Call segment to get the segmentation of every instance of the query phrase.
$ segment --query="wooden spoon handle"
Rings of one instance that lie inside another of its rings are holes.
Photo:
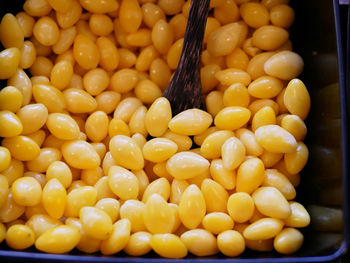
[[[210,0],[192,0],[187,24],[186,31],[184,39],[184,44],[179,64],[180,66],[178,69],[179,72],[187,72],[188,70],[199,69],[200,59],[201,54],[202,50],[203,40],[206,24]]]
[[[177,68],[172,79],[164,93],[163,96],[169,99],[173,109],[173,115],[189,108],[206,108],[202,96],[200,73],[200,65],[203,40],[208,13],[210,0],[192,0],[189,14],[181,57]]]

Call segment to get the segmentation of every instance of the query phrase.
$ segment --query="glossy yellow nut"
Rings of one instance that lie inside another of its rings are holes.
[[[120,202],[117,200],[113,198],[101,198],[94,206],[105,212],[109,215],[113,223],[118,219],[120,210]]]
[[[283,28],[271,25],[265,25],[255,30],[252,37],[253,45],[263,50],[269,50],[267,51],[275,50],[282,46],[288,39],[289,37],[289,32],[284,29]]]
[[[72,174],[71,170],[68,165],[64,162],[60,161],[53,161],[48,167],[46,173],[46,179],[49,180],[56,178],[61,183],[64,188],[68,188],[71,185],[72,181]]]
[[[20,205],[27,206],[34,206],[38,204],[41,200],[42,193],[42,189],[41,186],[37,180],[31,177],[21,177],[16,180],[12,185],[12,193],[14,201]]]
[[[225,255],[229,257],[234,257],[239,255],[243,253],[245,249],[245,241],[243,237],[238,231],[232,230],[228,230],[221,233],[217,236],[217,242],[219,251]]]
[[[163,200],[168,200],[170,195],[170,184],[167,178],[162,177],[151,182],[146,188],[143,194],[142,200],[145,204],[146,203],[148,199],[152,194],[156,193],[160,195],[165,199]]]
[[[70,116],[68,114],[58,113],[51,113],[48,117],[46,123],[47,127],[52,134],[56,137],[63,140],[74,140],[78,138],[80,131],[79,127],[75,120]]]
[[[147,254],[152,248],[150,242],[152,236],[153,235],[147,232],[141,231],[131,234],[131,235],[127,244],[124,250],[125,253],[132,256],[141,256]]]
[[[30,247],[34,244],[35,238],[35,236],[33,230],[29,227],[25,225],[19,224],[15,224],[8,228],[6,234],[6,242],[9,247],[13,249],[22,250]]]
[[[42,203],[47,213],[53,218],[60,219],[63,215],[66,203],[66,191],[65,189],[58,179],[54,178],[50,180],[45,184],[45,185],[42,192]]]
[[[18,160],[23,161],[28,161],[33,160],[39,156],[40,152],[40,148],[36,142],[28,137],[20,135],[20,136],[9,137],[5,138],[2,142],[2,146],[6,147],[10,152],[12,156]]]
[[[25,209],[25,207],[21,205],[20,205],[15,201],[13,197],[12,191],[13,190],[9,189],[8,194],[6,198],[5,202],[0,208],[0,218],[1,222],[6,223],[10,222],[17,219],[24,213]]]
[[[112,75],[111,80],[111,89],[117,92],[121,93],[125,93],[130,91],[133,90],[137,83],[139,79],[138,78],[138,74],[136,70],[125,68],[127,69],[122,69],[117,71]]]
[[[284,224],[289,227],[296,227],[300,228],[301,227],[305,227],[309,225],[310,223],[310,216],[309,214],[303,205],[299,203],[294,201],[290,201],[289,204],[290,204],[291,212],[290,216],[288,218],[284,220]]]
[[[147,160],[157,163],[165,161],[172,156],[177,152],[178,148],[177,144],[169,139],[165,138],[154,138],[145,143],[142,150],[144,158]]]
[[[129,220],[131,225],[131,232],[146,231],[146,228],[144,222],[144,213],[146,205],[142,202],[138,200],[128,199],[130,200],[127,200],[121,205],[120,210],[120,217],[121,219],[125,218]]]
[[[0,223],[0,242],[1,242],[5,239],[6,235],[6,228],[4,224],[2,223]]]
[[[283,88],[283,84],[282,81],[274,77],[268,76],[263,76],[254,80],[254,81],[249,84],[248,89],[249,94],[255,98],[266,99],[272,98],[277,96]]]
[[[10,47],[12,48],[5,49],[0,52],[0,67],[1,71],[0,75],[0,79],[7,79],[11,77],[15,74],[16,71],[20,62],[20,51],[19,49],[15,47]]]
[[[122,250],[127,244],[129,240],[130,236],[131,225],[128,219],[121,219],[114,223],[113,225],[113,229],[111,234],[108,239],[102,241],[101,245],[100,250],[103,255],[111,255],[116,253]]]
[[[119,64],[119,53],[117,48],[114,44],[109,38],[105,37],[100,37],[96,40],[96,44],[99,50],[100,54],[100,59],[99,63],[102,68],[108,71],[109,71],[113,70],[117,68]]]
[[[262,26],[267,25],[270,19],[269,12],[267,8],[263,5],[260,3],[256,3],[252,2],[254,3],[243,3],[240,7],[240,13],[242,17],[243,20],[250,26],[254,28],[258,28]]]
[[[250,101],[250,97],[247,88],[241,83],[237,83],[230,85],[225,91],[223,97],[223,103],[225,107],[232,106],[237,106],[246,107],[248,106]]]
[[[221,159],[215,159],[217,160],[212,160],[210,166],[210,173],[212,178],[217,182],[222,185],[225,189],[230,190],[234,189],[236,185],[236,171],[234,170],[230,170],[225,168]]]
[[[241,128],[243,126],[249,121],[251,114],[251,113],[249,109],[238,106],[230,106],[224,108],[218,112],[216,116],[215,115],[214,123],[219,129],[234,130]]]
[[[189,185],[189,184],[186,180],[182,180],[174,179],[173,180],[171,183],[170,202],[175,204],[179,204],[181,197],[183,193]]]
[[[32,83],[25,71],[19,68],[17,68],[17,69],[12,77],[8,79],[7,84],[8,85],[16,87],[17,89],[21,91],[23,97],[22,104],[22,105],[26,105],[29,104],[32,98]]]
[[[263,162],[266,168],[270,168],[277,164],[283,157],[285,155],[282,153],[272,153],[265,150],[259,157]]]
[[[108,126],[108,134],[110,138],[112,138],[116,135],[121,135],[130,136],[130,130],[128,126],[123,120],[114,118],[110,120]]]
[[[72,79],[73,73],[73,67],[71,63],[67,61],[63,60],[55,64],[51,71],[50,78],[52,85],[61,90],[68,86]]]
[[[243,144],[238,138],[234,137],[231,137],[225,141],[222,145],[221,150],[222,162],[225,169],[232,170],[236,169],[244,160],[246,151],[244,146]]]
[[[264,64],[264,69],[267,74],[278,78],[284,80],[290,80],[297,77],[301,73],[303,69],[304,65],[303,59],[296,53],[288,50],[284,50],[277,53],[270,57]]]
[[[147,200],[145,209],[143,215],[144,223],[148,231],[154,234],[159,233],[171,233],[173,229],[173,226],[175,222],[174,210],[170,207],[166,201],[160,194],[154,193]]]
[[[175,133],[169,130],[168,130],[161,136],[169,139],[175,142],[178,146],[178,152],[182,151],[186,151],[190,149],[192,145],[192,139],[188,136]]]
[[[102,111],[96,111],[90,115],[89,116],[86,120],[85,125],[85,134],[86,132],[88,138],[93,142],[99,142],[101,141],[107,136],[108,132],[108,127],[109,121],[108,117],[106,113]]]
[[[116,199],[116,196],[111,190],[108,183],[108,176],[103,176],[95,183],[94,188],[96,189],[97,193],[97,195],[96,200],[100,200],[106,198],[112,198]]]
[[[215,30],[209,35],[207,44],[207,48],[210,54],[215,57],[228,55],[235,49],[238,44],[241,31],[243,30],[241,24],[234,22],[220,27]]]
[[[113,118],[118,119],[120,119],[126,123],[128,123],[130,120],[135,111],[141,106],[142,106],[142,101],[135,97],[127,97],[121,101],[118,105],[114,112],[113,117]]]
[[[231,230],[233,228],[234,222],[230,216],[228,214],[220,212],[211,212],[213,213],[208,213],[203,219],[202,224],[205,229],[210,232],[214,234],[219,234],[227,230]]]
[[[109,143],[110,151],[113,157],[117,164],[129,169],[138,170],[142,169],[144,166],[144,161],[142,151],[136,142],[131,138],[124,135],[116,135],[111,139]]]
[[[211,115],[203,110],[197,109],[188,109],[178,114],[171,119],[168,125],[169,129],[174,132],[179,134],[188,135],[197,135],[205,131],[211,124],[213,120]]]
[[[54,161],[58,161],[62,159],[62,155],[61,151],[55,148],[45,147],[44,147],[40,149],[40,153],[39,156],[32,160],[27,162],[26,164],[28,169],[31,171],[42,173],[46,171],[50,164],[54,162]]]
[[[43,127],[47,120],[48,116],[48,110],[45,105],[44,105],[40,103],[35,103],[37,104],[29,104],[22,107],[17,113],[17,115],[21,121],[23,128],[22,134],[29,134],[34,132],[38,130]]]
[[[265,125],[267,126],[262,126],[258,128],[255,132],[255,136],[260,145],[266,150],[270,152],[277,153],[287,153],[294,152],[297,148],[297,143],[293,135],[284,129],[277,125]]]
[[[173,234],[166,233],[164,234],[156,234],[151,237],[150,244],[153,250],[158,254],[163,257],[168,258],[184,258],[187,254],[187,248],[179,237]]]
[[[0,90],[0,110],[6,110],[10,111],[15,112],[21,107],[23,99],[23,96],[20,90],[15,87],[11,86],[8,86]]]
[[[236,190],[239,192],[245,192],[249,194],[251,193],[260,186],[264,178],[264,175],[265,171],[263,162],[258,158],[251,158],[246,160],[242,163],[238,169],[237,173]]]
[[[9,168],[11,161],[11,154],[9,150],[5,147],[0,146],[0,173],[8,168]]]
[[[283,117],[281,123],[281,127],[288,131],[289,132],[294,136],[297,141],[300,141],[304,139],[306,135],[307,131],[307,128],[303,120],[297,115],[287,115]]]
[[[67,217],[78,217],[80,209],[83,207],[87,206],[91,206],[95,205],[97,196],[97,191],[94,187],[90,186],[82,186],[76,188],[72,190],[67,194],[67,198],[66,207],[64,215]]]
[[[166,54],[171,46],[173,42],[173,37],[174,39],[172,27],[163,19],[159,19],[154,25],[152,29],[152,41],[155,48],[162,54]]]
[[[230,138],[234,136],[234,132],[227,130],[220,130],[212,133],[207,136],[204,140],[201,145],[200,151],[202,156],[208,159],[215,159],[220,157],[221,155],[221,149],[224,143]]]
[[[111,166],[108,172],[108,183],[113,193],[123,200],[134,199],[136,199],[138,195],[139,190],[139,186],[138,181],[136,177],[133,173],[126,169],[120,166]]]
[[[23,129],[23,126],[19,118],[14,113],[7,110],[3,110],[5,111],[0,111],[0,136],[3,137],[7,137],[16,136],[22,133]]]
[[[41,103],[45,105],[49,112],[62,112],[66,105],[64,97],[61,91],[54,87],[50,85],[44,84],[37,84],[33,86],[33,96],[35,100],[37,103]]]
[[[5,48],[13,48],[11,47],[21,48],[23,44],[24,40],[24,34],[22,29],[19,23],[16,18],[13,14],[7,13],[2,17],[0,25],[0,40],[2,44]]]
[[[288,83],[284,96],[284,103],[287,108],[291,114],[293,114],[298,115],[304,121],[308,114],[310,109],[310,96],[307,90],[307,89],[302,81],[298,79],[293,79]]]
[[[96,239],[87,235],[83,228],[81,220],[77,218],[70,217],[65,220],[65,224],[69,226],[75,227],[80,233],[81,237],[79,242],[76,248],[81,251],[85,253],[93,253],[99,251],[101,240]]]
[[[280,219],[272,218],[263,218],[251,224],[247,227],[245,229],[243,232],[243,236],[247,239],[252,240],[264,240],[269,239],[274,237],[281,231],[283,227],[283,223]]]
[[[246,86],[248,86],[250,84],[251,80],[251,78],[248,73],[243,70],[234,68],[227,68],[229,69],[222,70],[216,73],[215,76],[219,81],[219,82],[223,85],[229,86],[238,83],[240,83]]]
[[[192,184],[186,188],[181,197],[179,204],[179,216],[181,221],[185,227],[189,229],[193,229],[197,227],[201,223],[204,216],[206,212],[206,205],[205,201],[204,196],[200,190],[196,185]]]
[[[303,243],[304,239],[304,237],[302,233],[298,230],[294,228],[284,228],[274,239],[274,249],[278,252],[282,254],[290,254],[294,253],[299,250]]]
[[[256,190],[252,193],[252,197],[254,200],[255,205],[259,212],[263,214],[274,218],[285,219],[289,217],[291,213],[291,208],[286,199],[278,189],[274,187],[266,186],[262,186]]]
[[[282,3],[272,7],[270,11],[270,15],[271,23],[277,26],[288,28],[293,24],[295,15],[293,8],[286,4]]]
[[[42,213],[41,214],[35,213],[37,214],[30,215],[28,220],[25,224],[31,228],[34,231],[36,238],[38,237],[48,230],[60,225],[62,225],[62,222],[47,215]]]
[[[160,89],[156,83],[148,79],[144,79],[139,81],[134,90],[136,97],[140,99],[144,104],[149,104],[154,102],[157,98],[161,97],[162,93],[161,89]]]
[[[172,113],[171,108],[169,101],[165,98],[162,97],[157,99],[153,102],[146,115],[145,121],[145,125],[147,130],[151,136],[162,136],[168,128],[168,124],[172,117]]]
[[[81,89],[73,88],[68,88],[63,91],[63,95],[66,102],[67,110],[72,113],[87,113],[91,112],[95,110],[97,106],[97,103],[95,99],[90,94],[85,91]]]
[[[97,101],[97,106],[96,110],[100,110],[106,112],[104,113],[109,114],[113,112],[117,106],[120,101],[121,97],[122,96],[118,93],[113,91],[104,91],[95,97],[96,103]]]
[[[79,1],[83,8],[93,13],[105,13],[112,12],[117,10],[119,6],[118,2],[115,0],[109,0],[105,1],[99,0],[91,0],[93,1],[85,0],[81,0],[83,1]]]
[[[5,203],[8,196],[9,190],[9,185],[8,180],[6,176],[0,174],[0,207],[2,207]]]
[[[59,29],[55,21],[48,16],[43,16],[38,19],[34,25],[33,30],[33,34],[34,36],[42,45],[47,46],[51,46],[55,44],[58,40],[59,38]]]
[[[0,173],[3,175],[7,177],[8,183],[10,185],[18,178],[23,176],[24,170],[24,165],[22,161],[19,161],[15,159],[11,158],[9,166],[4,170]]]
[[[104,240],[108,238],[110,235],[112,231],[113,226],[112,225],[112,221],[108,214],[105,212],[95,207],[87,206],[80,208],[79,216],[83,227],[83,228],[87,235],[100,240]]]
[[[74,140],[65,142],[62,146],[62,154],[67,163],[71,166],[78,169],[91,169],[95,168],[100,165],[101,160],[95,149],[89,143],[82,140]]]
[[[231,217],[235,222],[242,223],[248,221],[253,215],[255,208],[254,202],[251,196],[248,194],[244,192],[239,192],[232,194],[228,199],[227,204],[227,208],[228,212]]]
[[[210,162],[198,154],[188,151],[186,151],[177,153],[170,158],[167,162],[166,169],[174,178],[179,179],[187,179],[195,177],[204,173],[208,171]]]
[[[66,253],[70,251],[79,243],[81,236],[77,228],[71,226],[65,225],[61,225],[63,226],[58,226],[51,229],[42,234],[35,242],[35,247],[40,251],[50,253],[61,254]]]
[[[204,197],[206,205],[206,211],[210,213],[213,212],[226,212],[227,210],[226,205],[228,198],[228,194],[226,190],[218,183],[211,179],[207,178],[202,181],[201,186],[201,191]]]
[[[125,31],[130,33],[132,32],[136,32],[140,26],[142,21],[142,11],[138,1],[134,0],[124,0],[120,2],[119,15],[119,19],[122,27]]]
[[[216,238],[213,234],[206,230],[202,229],[193,229],[185,232],[180,236],[181,240],[185,245],[190,253],[197,256],[207,256],[214,255],[219,252],[218,251],[217,242]]]
[[[146,106],[140,106],[133,114],[130,119],[129,123],[129,127],[130,133],[134,135],[138,133],[138,134],[144,136],[145,138],[148,134],[148,133],[145,126],[145,121],[147,110]]]
[[[237,138],[242,142],[245,147],[246,151],[246,154],[252,156],[260,156],[263,152],[264,151],[257,141],[255,136],[253,132],[250,130],[243,128],[240,129],[236,131]]]
[[[81,34],[78,34],[75,39],[74,42],[73,47],[73,51],[74,57],[76,61],[82,68],[87,70],[95,68],[98,64],[100,59],[100,57],[98,49],[96,45],[90,38],[85,35]]]
[[[252,122],[252,130],[253,132],[260,127],[268,125],[275,125],[277,121],[276,120],[276,116],[274,111],[272,107],[268,106],[265,106],[263,107],[257,111],[253,117]]]
[[[265,177],[262,186],[271,186],[276,188],[284,195],[287,200],[291,200],[295,198],[296,194],[295,188],[294,187],[286,176],[275,169],[266,169],[265,172]]]

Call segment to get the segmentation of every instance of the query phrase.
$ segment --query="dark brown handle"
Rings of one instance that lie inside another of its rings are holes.
[[[203,40],[208,13],[210,0],[192,0],[189,14],[181,57],[177,68],[172,79],[163,95],[165,97],[169,100],[172,106],[174,115],[189,108],[205,108],[203,99],[202,98],[202,92],[200,78],[200,65]]]

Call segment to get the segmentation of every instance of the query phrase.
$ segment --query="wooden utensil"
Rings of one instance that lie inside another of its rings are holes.
[[[192,0],[191,2],[189,14],[181,57],[177,68],[166,90],[164,91],[163,96],[169,100],[172,108],[173,116],[187,109],[194,108],[198,108],[205,109],[205,103],[202,94],[200,71],[200,65],[204,34],[209,8],[209,4],[210,0]]]

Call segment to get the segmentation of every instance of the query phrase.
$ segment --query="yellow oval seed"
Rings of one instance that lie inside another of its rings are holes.
[[[214,121],[215,125],[216,126],[220,129],[235,130],[240,128],[246,124],[249,120],[251,115],[251,111],[246,108],[241,107],[237,106],[228,106],[230,107],[226,107],[219,111],[215,117]]]
[[[74,140],[65,142],[62,146],[62,153],[64,158],[70,166],[79,169],[91,169],[95,168],[100,165],[101,160],[95,149],[88,143],[82,140]]]
[[[267,186],[263,186],[254,191],[252,195],[257,209],[264,215],[276,218],[285,219],[289,217],[291,213],[291,209],[286,199],[279,190],[274,187]]]
[[[123,200],[133,199],[137,198],[139,190],[139,186],[138,181],[136,177],[133,173],[126,169],[122,167],[118,166],[111,166],[108,172],[108,183],[113,193]]]
[[[179,179],[187,179],[195,177],[204,173],[209,170],[209,161],[204,158],[198,154],[188,151],[186,151],[177,153],[170,158],[167,162],[166,169],[174,178]]]
[[[253,223],[244,229],[246,230],[243,231],[243,235],[246,239],[253,240],[264,240],[269,239],[274,237],[281,231],[283,226],[283,222],[281,220],[274,218],[263,218]]]
[[[116,162],[118,164],[126,168],[136,170],[141,170],[144,166],[144,161],[142,151],[136,142],[131,138],[124,135],[116,135],[110,140],[109,145],[111,154]]]
[[[174,132],[179,134],[188,135],[195,135],[199,134],[203,132],[211,125],[212,121],[212,116],[208,113],[202,110],[198,109],[188,109],[178,114],[171,119],[168,125],[169,129]]]
[[[151,237],[150,243],[153,250],[158,254],[163,257],[168,258],[184,258],[187,254],[187,249],[183,242],[181,241],[179,237],[173,234],[156,234]]]

